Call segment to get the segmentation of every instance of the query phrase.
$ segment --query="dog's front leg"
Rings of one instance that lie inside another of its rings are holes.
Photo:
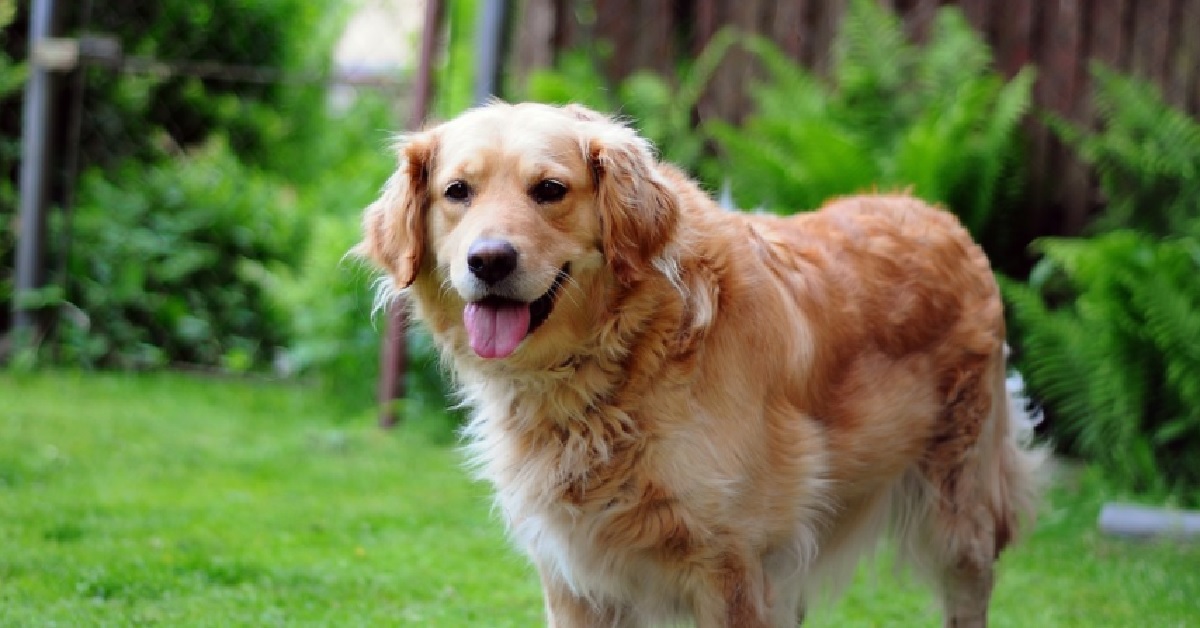
[[[619,628],[631,624],[627,613],[615,605],[588,600],[577,595],[559,579],[548,575],[544,570],[540,570],[547,618],[547,625],[551,628]]]
[[[728,554],[721,557],[707,575],[705,586],[696,597],[694,603],[694,614],[697,628],[769,628],[771,624],[762,567],[758,563],[734,554]]]

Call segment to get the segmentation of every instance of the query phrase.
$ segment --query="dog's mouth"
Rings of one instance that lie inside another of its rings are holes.
[[[530,303],[496,296],[489,296],[477,301],[468,303],[464,310],[463,318],[470,345],[477,355],[484,358],[503,358],[512,354],[524,338],[531,334],[547,320],[553,309],[558,293],[569,276],[569,262],[561,268],[548,290],[540,297]]]

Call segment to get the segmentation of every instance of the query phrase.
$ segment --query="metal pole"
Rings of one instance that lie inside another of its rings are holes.
[[[402,300],[398,299],[389,309],[385,337],[380,356],[380,377],[378,394],[380,405],[380,427],[389,428],[397,424],[398,418],[393,402],[405,396],[405,379],[407,371],[407,357],[406,334],[407,322],[406,307]],[[416,130],[423,125],[427,116],[433,88],[433,63],[442,15],[442,2],[438,0],[426,0],[423,29],[419,57],[419,61],[413,93],[413,107],[409,122],[409,129]]]
[[[481,9],[476,33],[476,67],[473,96],[475,105],[483,104],[491,97],[498,94],[500,77],[503,61],[508,5],[507,0],[485,0]]]
[[[18,344],[29,342],[36,332],[37,322],[35,312],[22,306],[22,295],[41,286],[44,275],[43,261],[46,226],[45,210],[47,193],[51,115],[53,104],[52,79],[50,71],[39,63],[36,51],[40,42],[52,36],[55,8],[53,0],[34,0],[31,9],[29,31],[30,71],[25,88],[22,124],[21,164],[19,184],[19,212],[15,262],[15,279],[13,305],[13,336]]]

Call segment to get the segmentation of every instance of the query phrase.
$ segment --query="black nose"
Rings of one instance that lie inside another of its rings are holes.
[[[508,241],[492,239],[481,239],[475,241],[469,248],[467,261],[469,270],[478,278],[489,285],[497,283],[510,275],[517,266],[519,253]]]

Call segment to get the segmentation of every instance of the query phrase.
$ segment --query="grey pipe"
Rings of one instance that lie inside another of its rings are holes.
[[[46,239],[46,205],[48,189],[49,150],[53,101],[51,72],[38,64],[34,51],[39,42],[53,35],[55,5],[53,0],[34,0],[31,10],[29,30],[30,72],[25,86],[22,125],[21,163],[19,183],[19,212],[15,262],[15,278],[13,306],[13,336],[18,343],[28,341],[35,330],[36,320],[33,312],[21,306],[22,293],[40,288],[44,277],[43,246]]]
[[[506,0],[484,0],[478,17],[476,40],[476,69],[474,80],[473,101],[476,106],[482,104],[499,91],[499,78],[503,62],[504,46],[504,37],[507,20],[508,4]]]
[[[1126,504],[1110,503],[1104,505],[1099,518],[1099,526],[1102,531],[1111,535],[1136,538],[1146,538],[1163,536],[1187,538],[1200,538],[1200,512],[1151,508]]]

